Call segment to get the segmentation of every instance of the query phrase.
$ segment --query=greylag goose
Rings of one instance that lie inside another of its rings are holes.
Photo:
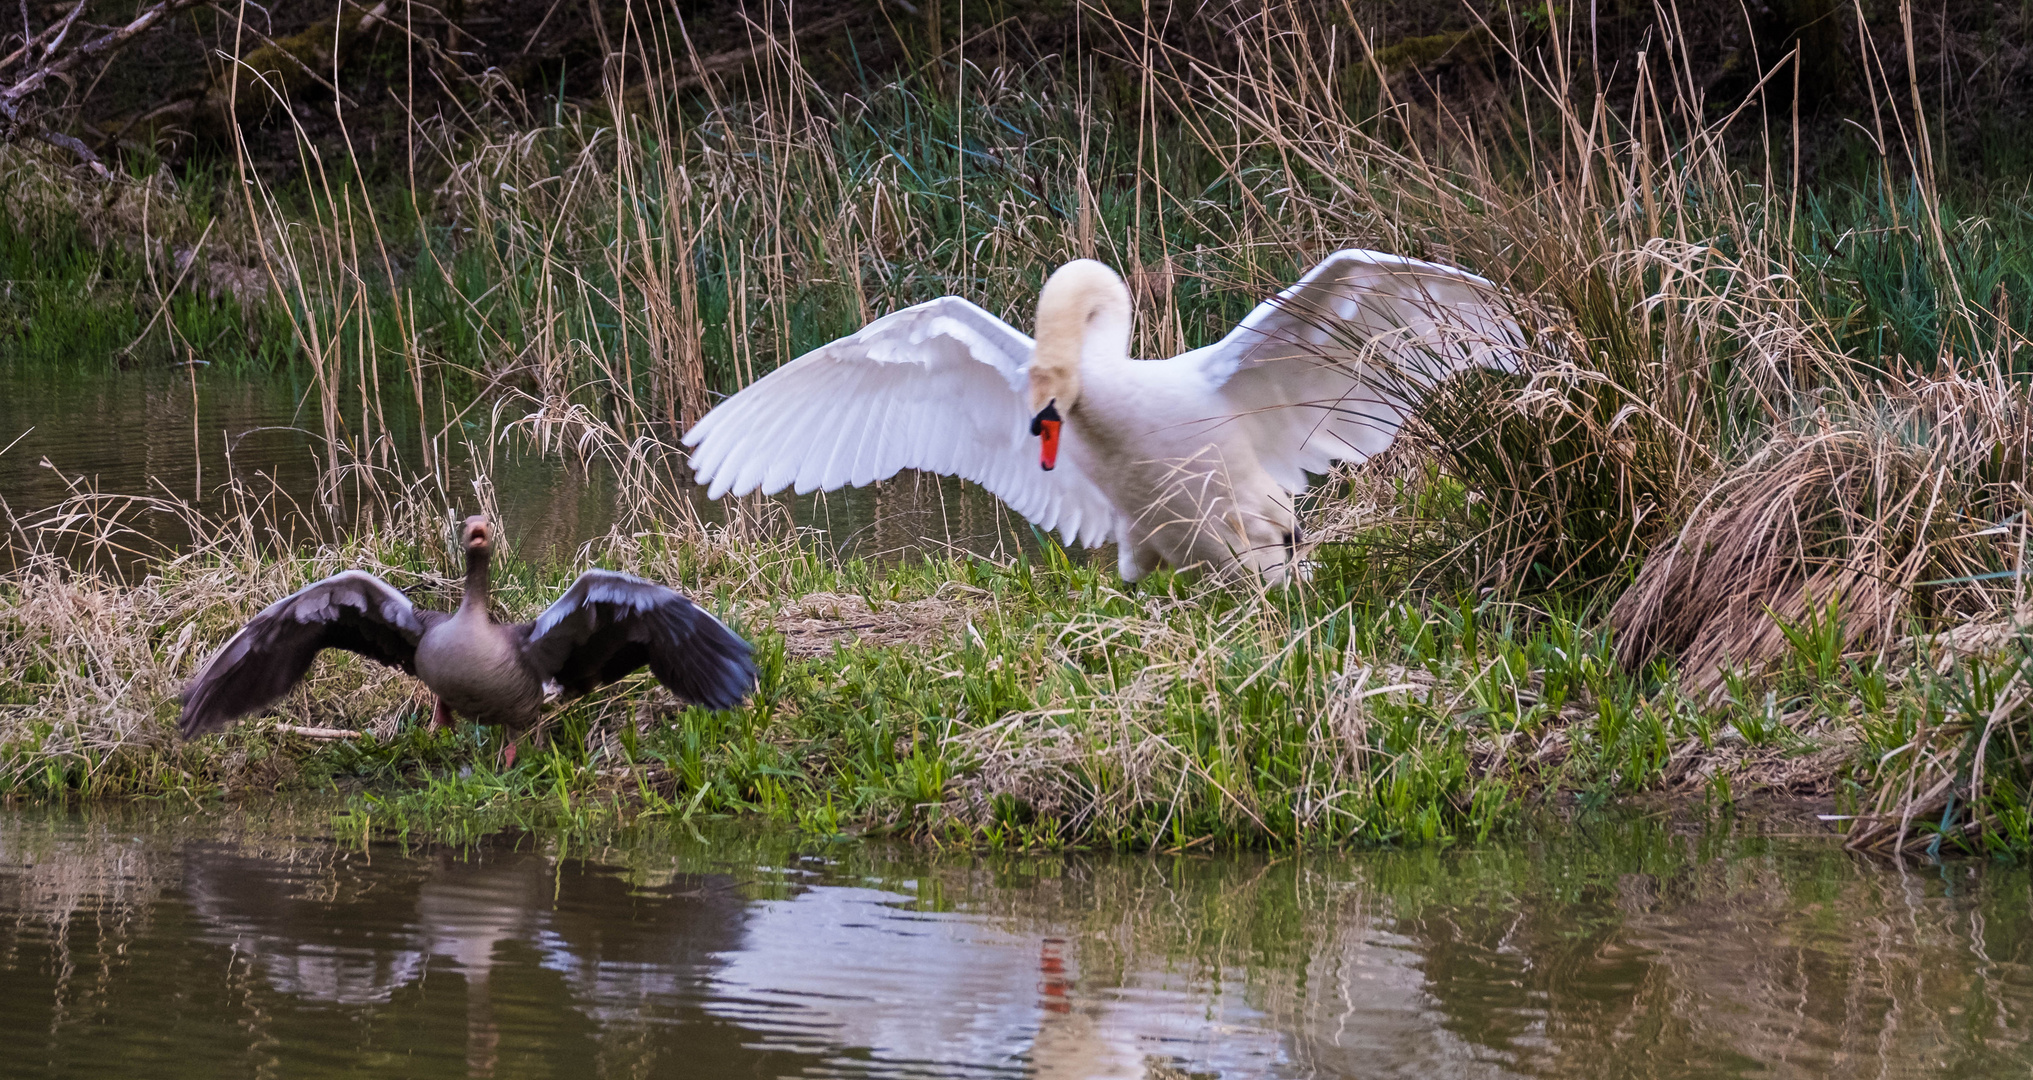
[[[1089,547],[1116,540],[1121,577],[1133,582],[1161,564],[1248,568],[1280,581],[1296,566],[1302,542],[1293,498],[1336,460],[1361,461],[1387,447],[1422,392],[1451,374],[1473,367],[1518,371],[1525,340],[1499,288],[1482,278],[1451,267],[1352,248],[1329,256],[1289,289],[1258,306],[1220,342],[1164,360],[1130,359],[1131,300],[1121,278],[1102,263],[1079,259],[1056,270],[1039,293],[1035,341],[966,299],[947,296],[895,312],[787,364],[718,405],[684,435],[695,475],[713,497],[792,488],[799,493],[869,484],[909,467],[978,482],[1040,528]],[[1037,468],[1027,464],[1026,437],[1038,438]]]
[[[721,710],[738,704],[757,684],[750,644],[683,596],[664,586],[620,572],[589,569],[532,623],[495,623],[489,613],[489,568],[493,550],[491,525],[478,516],[466,519],[460,533],[467,568],[462,603],[453,615],[415,607],[403,593],[373,574],[352,569],[315,582],[265,608],[227,642],[184,691],[180,730],[185,737],[211,732],[278,699],[300,680],[320,650],[342,648],[418,676],[437,697],[432,726],[442,726],[453,713],[518,732],[539,720],[547,683],[556,683],[567,697],[579,696],[648,665],[658,680],[682,700]],[[515,743],[510,741],[503,757],[512,766]]]

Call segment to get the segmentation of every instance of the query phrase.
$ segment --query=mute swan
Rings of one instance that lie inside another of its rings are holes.
[[[1164,360],[1130,360],[1131,302],[1121,278],[1100,262],[1077,259],[1051,274],[1038,297],[1036,342],[966,299],[947,296],[904,309],[788,363],[715,407],[684,435],[696,476],[712,498],[793,487],[798,494],[867,484],[910,468],[975,480],[1040,528],[1089,547],[1116,540],[1121,577],[1133,582],[1159,565],[1244,566],[1280,581],[1295,563],[1301,538],[1292,498],[1335,460],[1361,461],[1389,446],[1418,394],[1452,373],[1476,366],[1516,371],[1524,337],[1493,283],[1455,268],[1352,248],[1329,256],[1289,289],[1258,306],[1220,342]],[[1038,468],[1026,463],[1025,437],[1039,438]]]
[[[481,723],[521,730],[537,722],[549,681],[574,698],[645,666],[680,699],[723,710],[737,704],[757,683],[748,643],[679,593],[650,581],[601,568],[587,571],[532,623],[496,624],[489,615],[489,568],[492,552],[492,529],[484,517],[468,517],[460,531],[467,567],[463,600],[454,615],[414,607],[402,592],[364,570],[345,571],[304,587],[263,610],[228,641],[184,692],[180,729],[185,738],[216,730],[277,700],[301,679],[321,649],[342,648],[417,675],[438,697],[431,726],[442,726],[455,711]],[[514,764],[514,742],[505,748],[505,764]]]

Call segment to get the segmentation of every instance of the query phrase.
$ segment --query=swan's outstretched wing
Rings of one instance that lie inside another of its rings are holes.
[[[1388,447],[1421,393],[1452,374],[1478,366],[1516,372],[1526,341],[1499,288],[1488,280],[1451,267],[1355,248],[1330,255],[1290,288],[1256,307],[1224,340],[1178,359],[1195,363],[1209,383],[1220,387],[1240,422],[1249,425],[1262,464],[1281,485],[1294,492],[1306,487],[1305,472],[1324,472],[1334,460],[1362,460]]]
[[[647,664],[656,678],[681,699],[716,709],[731,708],[756,688],[757,676],[749,643],[673,589],[627,574],[597,568],[586,572],[534,622],[517,628],[527,634],[522,655],[538,673],[559,683],[568,695],[576,696],[624,677]]]
[[[414,674],[415,647],[428,625],[447,616],[414,607],[403,593],[372,574],[353,569],[315,582],[265,608],[229,640],[184,691],[180,731],[186,737],[217,730],[240,717],[261,709],[281,697],[305,674],[319,651],[329,647],[345,649]]]
[[[962,477],[982,485],[1031,522],[1048,531],[1057,529],[1069,543],[1099,544],[1113,535],[1114,511],[1106,497],[1077,464],[1083,455],[1068,448],[1053,471],[1040,470],[1031,434],[1027,392],[1032,339],[967,300],[948,296],[901,310],[791,362],[723,402],[684,435],[695,474],[712,498],[758,490],[772,494],[790,486],[799,493],[872,483],[907,468]],[[1070,426],[1064,439],[1078,441]]]

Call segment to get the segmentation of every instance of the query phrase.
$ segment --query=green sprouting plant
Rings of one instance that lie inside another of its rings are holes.
[[[1798,621],[1790,622],[1773,613],[1771,617],[1782,633],[1791,649],[1789,672],[1793,677],[1793,685],[1807,691],[1840,683],[1845,673],[1843,656],[1846,636],[1838,599],[1832,597],[1824,604],[1817,604],[1811,598],[1806,602],[1804,614]]]

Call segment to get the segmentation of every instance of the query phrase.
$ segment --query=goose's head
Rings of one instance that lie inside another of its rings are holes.
[[[1061,423],[1080,398],[1080,375],[1083,358],[1101,362],[1126,360],[1130,329],[1130,296],[1119,275],[1101,262],[1083,259],[1067,263],[1052,274],[1039,295],[1034,354],[1029,376],[1030,406],[1034,412],[1031,431],[1041,439],[1041,468],[1051,470],[1056,464]]]
[[[491,556],[493,547],[494,529],[485,517],[476,515],[469,517],[462,523],[460,531],[460,544],[469,557],[475,556],[484,557]]]

